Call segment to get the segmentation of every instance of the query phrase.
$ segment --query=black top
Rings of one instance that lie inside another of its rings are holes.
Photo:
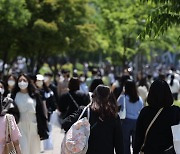
[[[43,90],[45,89],[39,89],[40,94],[43,101],[45,101],[48,112],[48,121],[50,121],[50,116],[53,112],[54,111],[55,111],[57,107],[56,108],[57,103],[54,93],[51,89],[48,91]]]
[[[123,144],[123,140],[121,124],[119,116],[112,118],[114,117],[105,117],[103,121],[99,119],[97,115],[94,111],[90,110],[90,123],[91,127],[89,140],[88,143],[88,149],[87,154],[114,154],[114,152],[116,152],[116,154],[123,154],[124,152]],[[83,109],[84,108],[80,108],[77,112],[72,115],[68,117],[64,120],[62,125],[66,132],[68,130],[74,122],[76,122]],[[86,115],[87,115],[87,113],[83,114]]]
[[[89,105],[90,99],[88,94],[85,94],[79,91],[75,91],[75,92],[70,91],[70,92],[63,94],[59,97],[59,100],[57,106],[58,104],[58,108],[61,113],[61,117],[64,119],[65,118],[76,111],[77,109],[78,111],[78,107],[75,104],[72,99],[73,98],[78,105],[81,106],[86,106],[88,103]],[[71,98],[68,93],[73,97]]]
[[[176,125],[180,122],[180,108],[176,106],[170,106],[172,107],[168,107],[164,108],[158,117],[152,125],[148,133],[144,149],[145,154],[162,154],[164,150],[168,149],[169,147],[173,145],[173,138],[171,128],[171,126]],[[136,132],[134,149],[133,154],[138,154],[142,145],[144,141],[145,131],[146,133],[147,128],[159,109],[148,106],[142,109],[137,121]]]
[[[55,97],[55,101],[54,99],[55,103],[56,104],[58,100],[57,87],[56,85],[51,83],[49,86],[49,87],[53,92]]]

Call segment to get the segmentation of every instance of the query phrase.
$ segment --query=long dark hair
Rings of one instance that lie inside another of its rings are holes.
[[[129,79],[128,79],[125,84],[125,95],[128,95],[129,97],[130,102],[134,103],[139,100],[139,97],[137,91],[136,85],[134,81]]]
[[[139,86],[145,86],[147,89],[148,91],[149,89],[147,82],[146,77],[142,77],[144,78],[140,79],[139,84]]]
[[[148,94],[147,101],[149,105],[150,106],[158,108],[164,107],[168,107],[172,105],[173,103],[173,97],[170,89],[168,84],[165,80],[159,79],[157,80],[156,80],[152,83]]]
[[[5,81],[0,80],[0,83],[3,85],[4,89],[4,94],[1,96],[6,97],[8,93],[7,86],[4,82]]]
[[[0,82],[3,86],[4,88],[4,94],[2,96],[0,93],[0,116],[1,116],[5,115],[2,113],[3,107],[3,102],[2,104],[4,97],[8,96],[7,95],[7,88],[5,84],[1,79]]]
[[[92,102],[91,109],[98,113],[98,114],[102,119],[106,117],[116,117],[117,115],[117,113],[118,109],[116,100],[113,94],[108,86],[102,85],[98,85],[94,91],[92,97]]]
[[[2,104],[2,100],[0,100],[0,116],[3,116],[2,111],[3,109]]]
[[[22,76],[23,76],[27,79],[28,83],[28,88],[27,86],[28,92],[28,93],[30,96],[30,97],[34,98],[35,96],[36,93],[37,95],[37,91],[31,81],[29,77],[27,76],[29,75],[27,75],[23,73],[24,74],[21,74],[18,76],[17,81],[14,88],[12,92],[13,96],[15,97],[18,91],[19,93],[20,89],[18,85],[19,78]]]
[[[170,87],[171,86],[173,86],[174,82],[174,75],[171,75]]]
[[[93,92],[98,85],[103,85],[104,84],[101,78],[96,78],[98,79],[94,79],[91,84],[89,88],[89,91],[92,92]]]
[[[16,83],[17,79],[16,75],[12,74],[11,74],[7,76],[5,80],[5,82],[7,85],[8,87],[8,84],[7,84],[10,77],[12,77],[15,81]]]
[[[79,90],[80,82],[78,78],[76,77],[72,77],[69,82],[68,87],[70,91],[75,91]]]
[[[2,116],[2,96],[0,94],[0,116]]]

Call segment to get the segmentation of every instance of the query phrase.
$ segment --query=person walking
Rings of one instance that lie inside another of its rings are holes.
[[[173,97],[170,89],[167,82],[161,79],[156,79],[152,84],[149,91],[147,99],[148,106],[144,107],[141,111],[137,121],[136,128],[135,140],[133,154],[139,154],[140,151],[144,151],[144,154],[165,154],[166,149],[169,149],[171,154],[175,154],[175,152],[172,145],[173,145],[173,138],[171,128],[171,126],[178,124],[179,124],[180,120],[180,108],[177,106],[172,105],[173,103]],[[150,125],[153,119],[157,114],[158,113],[159,114],[154,121],[151,126]],[[151,127],[146,135],[145,134],[149,126]]]
[[[51,73],[45,73],[44,76],[44,82],[46,86],[46,87],[50,88],[53,92],[56,99],[55,105],[57,103],[59,96],[58,98],[57,87],[54,83],[53,78],[53,74]]]
[[[16,77],[16,76],[12,74],[8,76],[5,82],[7,84],[8,92],[8,96],[11,97],[11,93],[16,83],[17,78]]]
[[[7,86],[4,81],[0,80],[0,100],[2,103],[2,107],[3,105],[4,111],[5,109],[7,113],[13,115],[15,119],[16,122],[18,122],[19,116],[17,105],[15,104],[12,98],[10,98],[11,95],[8,90]]]
[[[5,84],[1,79],[0,82],[0,99],[2,100],[6,97],[8,92],[7,89],[6,85]]]
[[[88,94],[89,90],[87,85],[86,82],[86,76],[84,74],[80,74],[79,78],[80,82],[80,91],[84,93]]]
[[[70,78],[69,72],[66,70],[62,70],[62,75],[60,77],[60,79],[59,79],[57,88],[58,96],[62,96],[61,95],[68,92],[69,91],[68,86]]]
[[[131,154],[130,145],[131,147],[131,136],[132,138],[132,146],[134,149],[134,142],[135,134],[136,122],[140,112],[143,107],[143,101],[141,97],[139,96],[138,95],[136,85],[134,81],[129,79],[125,82],[125,89],[124,94],[120,95],[117,101],[118,102],[118,106],[120,106],[122,111],[125,107],[126,112],[126,116],[125,119],[122,120],[122,126],[124,143],[124,147],[125,153],[123,154]]]
[[[18,78],[16,83],[15,88],[12,93],[12,98],[14,98],[15,103],[17,106],[19,110],[20,117],[19,121],[18,126],[22,135],[20,139],[20,144],[22,149],[22,153],[25,154],[39,154],[40,152],[40,140],[43,140],[48,138],[47,118],[46,117],[44,112],[44,108],[39,94],[35,91],[35,87],[32,84],[29,77],[25,74],[21,74]]]
[[[174,100],[178,100],[178,94],[180,89],[180,85],[178,80],[174,78],[176,77],[172,74],[171,77],[170,81],[169,79],[168,82],[168,83],[170,87]]]
[[[77,110],[78,110],[79,107],[83,105],[87,105],[90,101],[89,95],[81,92],[79,91],[79,87],[80,83],[78,78],[74,77],[72,77],[69,82],[68,86],[69,90],[69,92],[65,93],[60,96],[58,104],[58,108],[61,113],[61,118],[64,119],[71,114]]]
[[[35,84],[40,93],[41,96],[44,104],[45,104],[47,112],[48,122],[48,128],[49,130],[48,135],[49,133],[49,138],[45,140],[41,141],[43,142],[43,150],[52,150],[53,148],[52,133],[52,129],[53,129],[51,124],[50,122],[50,118],[54,110],[55,112],[56,108],[56,99],[54,94],[52,90],[48,87],[46,85],[44,82],[44,76],[40,74],[38,74],[37,73],[36,78]]]
[[[92,102],[90,105],[90,117],[89,121],[91,126],[90,132],[90,136],[88,142],[88,147],[87,154],[114,154],[115,151],[116,153],[117,154],[124,154],[123,139],[121,124],[120,119],[117,112],[118,111],[117,107],[117,103],[115,98],[113,94],[108,86],[100,85],[98,86],[97,86],[93,93],[92,98]],[[62,125],[65,131],[68,131],[72,124],[77,121],[84,107],[81,107],[79,110],[65,119],[64,120]],[[88,114],[84,113],[84,116]]]
[[[56,110],[56,106],[57,104],[55,95],[53,91],[48,87],[46,85],[44,82],[44,76],[40,74],[38,74],[36,75],[36,79],[35,83],[36,87],[39,91],[42,99],[44,102],[47,109],[47,113],[48,121],[50,121],[50,117],[53,112],[54,111]]]
[[[146,79],[146,77],[143,78],[139,81],[137,89],[138,91],[139,96],[141,97],[144,103],[144,106],[146,106],[146,101],[148,93],[148,89],[149,89]]]
[[[89,87],[89,92],[92,93],[93,93],[93,92],[96,88],[98,85],[104,85],[103,80],[100,78],[97,78],[93,79]]]
[[[17,154],[21,154],[21,149],[19,144],[19,140],[21,136],[21,134],[16,123],[14,118],[13,115],[11,115],[7,114],[7,110],[8,111],[6,107],[8,107],[3,105],[4,104],[9,103],[7,102],[3,102],[2,98],[0,101],[0,154],[3,154],[4,149],[6,142],[6,134],[7,118],[9,118],[10,119],[9,124],[11,131],[11,139],[13,142],[16,149]]]
[[[123,92],[123,88],[125,84],[125,83],[129,78],[130,80],[130,76],[128,75],[121,75],[123,76],[119,77],[117,86],[113,85],[112,88],[113,94],[114,94],[116,99],[118,99],[118,98]]]

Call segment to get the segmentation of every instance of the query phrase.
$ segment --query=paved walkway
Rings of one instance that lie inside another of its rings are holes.
[[[46,151],[40,154],[60,154],[61,148],[61,143],[63,139],[64,135],[64,133],[60,128],[54,127],[53,128],[53,136],[52,134],[53,138],[53,141],[54,149],[49,151]],[[132,147],[131,150],[132,152]]]
[[[61,147],[61,143],[64,136],[64,132],[60,130],[62,129],[55,127],[53,127],[53,132],[52,137],[53,135],[53,141],[54,149],[49,151],[46,151],[40,154],[60,154]]]

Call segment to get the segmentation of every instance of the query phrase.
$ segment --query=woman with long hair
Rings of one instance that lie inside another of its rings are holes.
[[[139,97],[140,95],[144,103],[144,106],[146,106],[146,101],[148,93],[149,88],[147,82],[146,77],[144,77],[139,81],[137,89],[138,91]]]
[[[133,146],[135,134],[136,122],[140,112],[143,107],[143,101],[140,96],[138,96],[136,85],[134,81],[132,80],[127,80],[125,83],[125,89],[124,94],[121,94],[118,99],[118,107],[119,105],[122,111],[125,107],[126,112],[126,116],[125,119],[122,120],[122,125],[124,144],[125,154],[129,154],[131,153],[130,149],[131,143],[131,136],[132,138],[132,148]]]
[[[52,134],[52,126],[50,122],[50,118],[54,110],[55,112],[56,108],[56,99],[53,91],[48,87],[46,85],[44,82],[44,76],[40,74],[37,74],[36,76],[35,85],[36,87],[39,91],[42,98],[44,104],[45,104],[47,112],[48,122],[49,133],[49,137],[48,139],[43,141],[43,149],[46,150],[51,150],[53,149]]]
[[[0,81],[0,100],[2,104],[3,110],[4,110],[10,114],[12,114],[10,111],[10,110],[15,108],[14,104],[13,103],[13,99],[12,99],[8,97],[7,98],[8,91],[5,83],[1,80]]]
[[[10,75],[6,78],[5,82],[7,86],[8,92],[8,96],[11,97],[11,93],[15,86],[17,78],[15,75],[12,74]]]
[[[86,105],[90,102],[90,99],[88,94],[83,93],[79,91],[80,85],[79,79],[75,77],[72,77],[69,82],[68,86],[69,90],[70,91],[63,94],[59,97],[59,100],[57,106],[58,104],[58,108],[61,113],[61,118],[64,119],[71,114],[77,110],[78,110],[79,107],[83,105],[85,106]]]
[[[101,84],[102,86],[104,84],[101,78],[97,78],[93,79],[89,87],[89,92],[91,92],[92,93],[95,89],[97,86]]]
[[[173,103],[173,97],[170,89],[167,82],[161,79],[156,79],[152,84],[149,91],[147,99],[148,106],[144,107],[141,111],[137,121],[136,130],[134,149],[133,154],[138,154],[141,150],[146,154],[165,154],[165,150],[169,149],[170,150],[172,150],[170,154],[175,154],[174,148],[170,149],[170,148],[173,144],[173,138],[171,128],[171,126],[179,124],[180,120],[180,108],[177,106],[172,105]],[[146,137],[145,133],[146,132],[148,127],[157,113],[161,110],[159,109],[162,109],[161,113],[158,116],[150,128]]]
[[[25,154],[39,154],[40,152],[40,140],[47,139],[48,137],[47,119],[45,115],[44,109],[40,96],[35,90],[35,88],[27,75],[23,74],[20,74],[18,78],[14,89],[12,94],[12,98],[14,98],[15,104],[18,106],[20,117],[19,121],[18,126],[22,135],[20,139],[20,144],[22,148],[22,153]]]
[[[180,89],[180,85],[178,80],[177,80],[173,74],[172,74],[170,78],[170,80],[168,80],[168,83],[173,96],[174,100],[178,100],[178,94]]]
[[[7,92],[8,93],[6,84],[1,80],[0,81],[0,95],[1,99],[5,98],[7,96]]]
[[[17,153],[17,154],[21,154],[20,151],[19,140],[21,136],[20,132],[15,121],[14,117],[11,115],[7,115],[8,107],[7,104],[12,103],[7,101],[9,100],[5,99],[4,99],[3,95],[5,90],[4,89],[4,82],[2,81],[0,81],[0,93],[1,97],[0,102],[0,154],[2,154],[6,143],[6,132],[7,120],[7,116],[10,120],[9,127],[10,125],[11,132],[12,136],[11,134],[11,139],[13,142],[15,146]]]
[[[122,154],[124,153],[122,132],[120,119],[117,112],[117,103],[113,94],[108,86],[100,85],[98,86],[97,86],[93,93],[92,98],[92,102],[90,105],[90,117],[89,121],[91,126],[90,133],[90,135],[88,143],[88,149],[87,154],[114,154],[114,150],[115,150],[116,154]],[[66,132],[70,128],[73,123],[76,122],[83,109],[83,107],[81,107],[77,112],[72,115],[71,115],[65,119],[62,125]],[[88,114],[86,113],[85,112],[84,116]]]

